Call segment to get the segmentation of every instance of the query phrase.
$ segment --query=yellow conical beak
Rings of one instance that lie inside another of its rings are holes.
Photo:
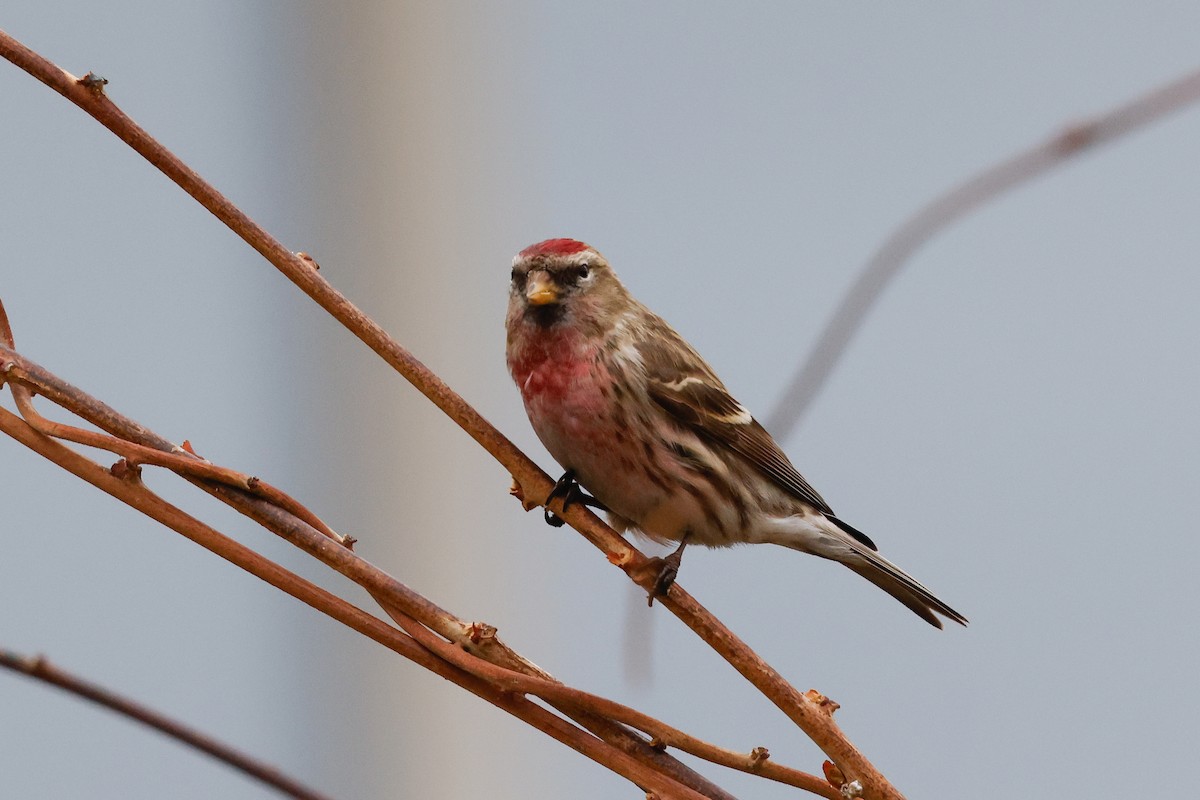
[[[531,305],[540,306],[556,302],[560,297],[557,289],[547,272],[539,270],[532,272],[528,275],[525,291],[527,300]]]

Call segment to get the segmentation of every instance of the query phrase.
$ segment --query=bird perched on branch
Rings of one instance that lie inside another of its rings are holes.
[[[534,430],[552,456],[567,470],[554,491],[572,500],[577,480],[609,514],[610,522],[620,533],[632,528],[659,542],[680,542],[665,560],[654,593],[665,593],[674,579],[686,544],[720,547],[741,543],[772,543],[842,563],[886,591],[933,626],[942,627],[938,615],[965,625],[967,620],[898,567],[879,555],[872,540],[838,518],[746,408],[730,395],[713,371],[690,345],[663,320],[631,296],[600,253],[583,242],[562,238],[546,240],[522,250],[513,261],[507,321],[507,362]]]

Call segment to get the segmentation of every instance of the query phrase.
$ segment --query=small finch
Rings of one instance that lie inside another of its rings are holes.
[[[597,250],[572,239],[552,239],[528,247],[514,258],[507,318],[507,362],[534,430],[546,448],[567,472],[556,487],[570,502],[577,480],[608,513],[610,522],[617,531],[636,530],[658,542],[680,542],[678,549],[665,559],[657,592],[669,590],[686,544],[722,547],[740,543],[772,543],[842,563],[887,592],[929,623],[941,629],[939,615],[964,625],[968,620],[883,556],[869,538],[841,520],[795,468],[769,434],[729,392],[697,352],[663,320],[632,297]]]

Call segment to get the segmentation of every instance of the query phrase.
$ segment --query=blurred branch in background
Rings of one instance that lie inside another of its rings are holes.
[[[314,791],[276,769],[145,706],[56,667],[41,656],[27,657],[0,647],[0,666],[57,687],[116,712],[144,725],[151,727],[195,749],[206,753],[253,778],[299,800],[328,800],[327,796]]]
[[[1089,120],[1073,124],[1042,143],[990,167],[931,201],[894,231],[867,262],[833,314],[806,359],[800,364],[783,395],[763,424],[781,441],[793,433],[885,289],[922,245],[953,222],[1014,187],[1023,184],[1095,146],[1106,143],[1138,129],[1200,99],[1200,70],[1189,74]]]
[[[831,719],[836,705],[814,692],[800,693],[676,583],[661,602],[799,726],[831,758],[838,785],[792,770],[769,766],[761,747],[744,756],[717,749],[623,706],[563,686],[495,639],[492,626],[464,623],[352,553],[342,540],[294,500],[252,477],[206,464],[188,449],[165,440],[18,355],[5,321],[0,377],[10,385],[22,416],[0,409],[0,429],[55,463],[304,602],[485,699],[625,777],[656,797],[725,798],[729,795],[660,750],[669,743],[710,760],[804,787],[825,797],[837,797],[842,786],[866,798],[901,798],[899,792],[860,754]],[[513,475],[517,494],[528,507],[545,504],[553,484],[550,478],[458,395],[320,276],[315,261],[285,248],[117,108],[104,93],[105,80],[90,74],[78,80],[0,31],[0,54],[78,105],[151,162],[233,230],[452,418]],[[141,482],[138,466],[143,463],[168,467],[365,588],[407,634],[295,575],[163,501]],[[652,562],[579,503],[566,510],[556,503],[554,510],[642,587],[651,590],[658,574]],[[108,436],[47,420],[32,408],[33,394],[41,395],[107,432]],[[59,443],[56,436],[123,455],[114,470],[107,469]],[[527,699],[533,693],[577,722],[579,727]],[[657,738],[650,743],[619,723],[623,722]]]

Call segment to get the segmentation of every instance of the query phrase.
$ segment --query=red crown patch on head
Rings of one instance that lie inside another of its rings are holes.
[[[570,255],[590,248],[587,244],[570,238],[557,238],[543,241],[528,247],[521,251],[519,255],[522,258],[529,258],[542,255]]]

